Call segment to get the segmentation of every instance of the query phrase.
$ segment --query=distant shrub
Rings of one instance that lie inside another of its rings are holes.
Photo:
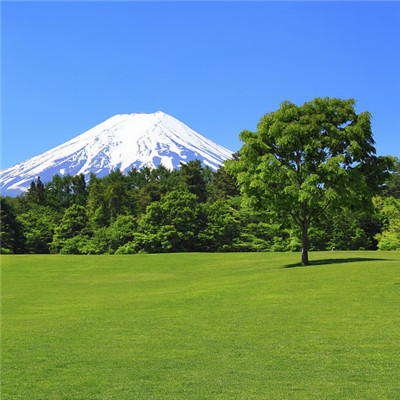
[[[0,249],[0,253],[3,254],[13,254],[13,252],[9,249],[1,247]]]
[[[87,249],[86,251],[85,246],[88,244],[88,240],[86,236],[80,235],[78,235],[74,237],[66,240],[60,250],[60,254],[87,254]]]

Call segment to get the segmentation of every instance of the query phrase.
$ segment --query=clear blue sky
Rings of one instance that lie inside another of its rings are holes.
[[[177,118],[205,136],[234,151],[242,147],[237,135],[244,129],[254,130],[261,116],[267,112],[276,110],[282,101],[289,100],[299,105],[316,97],[356,98],[358,112],[369,110],[373,116],[373,130],[378,154],[389,154],[400,157],[400,2],[362,2],[172,2],[3,2],[1,47],[2,55],[2,169],[52,148],[82,133],[113,115],[122,113],[163,111]]]

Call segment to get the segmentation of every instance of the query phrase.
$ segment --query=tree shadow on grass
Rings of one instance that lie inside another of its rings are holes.
[[[334,259],[336,258],[317,260],[311,260],[308,265],[302,265],[301,262],[293,264],[289,264],[283,267],[284,268],[304,267],[320,265],[338,264],[345,263],[363,262],[368,261],[392,261],[388,259],[376,258],[369,258],[353,257],[351,258],[340,258]]]

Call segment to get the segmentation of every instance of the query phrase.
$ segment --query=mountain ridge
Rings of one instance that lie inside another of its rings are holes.
[[[146,166],[154,168],[161,164],[170,169],[179,168],[180,163],[198,159],[202,161],[203,165],[207,165],[216,170],[223,161],[231,157],[233,152],[199,134],[175,118],[161,111],[149,114],[145,113],[118,114],[113,116],[83,133],[39,155],[35,156],[13,166],[0,171],[0,194],[14,196],[27,190],[31,181],[40,176],[43,182],[49,181],[57,173],[61,175],[69,174],[74,175],[83,173],[87,180],[92,172],[101,177],[118,168],[125,172],[134,167],[140,169]]]

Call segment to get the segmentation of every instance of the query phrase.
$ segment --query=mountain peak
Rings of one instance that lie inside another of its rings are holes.
[[[222,162],[232,156],[232,152],[199,134],[175,118],[161,111],[150,114],[144,113],[118,114],[108,119],[84,133],[42,154],[27,160],[15,166],[0,171],[0,190],[3,195],[16,195],[27,190],[31,181],[40,176],[43,182],[50,181],[55,174],[63,175],[67,174],[74,175],[83,173],[87,180],[92,172],[99,176],[104,176],[113,170],[120,168],[125,173],[132,168],[140,169],[146,166],[154,168],[161,164],[170,169],[179,168],[180,163],[196,159],[216,170]]]

